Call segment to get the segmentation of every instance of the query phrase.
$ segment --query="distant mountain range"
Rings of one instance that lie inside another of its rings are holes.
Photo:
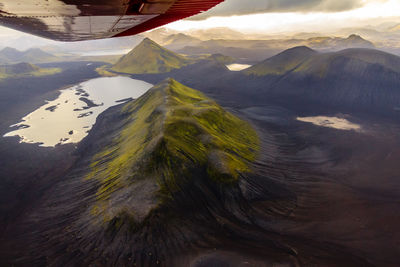
[[[183,37],[181,35],[180,39],[185,39],[186,42],[175,41],[173,35],[168,42],[162,43],[166,47],[180,53],[191,55],[221,53],[235,58],[240,61],[249,62],[256,61],[262,56],[270,56],[292,47],[299,46],[307,46],[313,49],[326,52],[333,51],[337,51],[349,48],[375,48],[374,44],[358,35],[352,34],[346,38],[336,37],[314,37],[306,39],[293,39],[295,38],[283,39],[254,40],[238,39],[240,40],[219,39],[213,39],[202,41],[197,39],[193,39],[189,36]]]
[[[399,109],[400,97],[400,57],[377,50],[371,49],[350,49],[329,53],[319,53],[306,47],[297,47],[285,51],[254,66],[241,72],[251,79],[251,87],[257,88],[258,91],[246,90],[255,97],[274,98],[279,101],[292,101],[303,100],[333,106],[340,106],[352,109],[390,111],[394,112]],[[243,78],[244,83],[248,78]]]
[[[0,64],[8,64],[21,62],[38,63],[42,63],[53,62],[59,60],[59,58],[38,48],[32,48],[25,51],[20,51],[16,49],[8,47],[4,48],[5,49],[0,50]]]
[[[25,34],[15,38],[8,36],[0,36],[0,45],[1,49],[7,47],[11,47],[23,51],[33,48],[39,48],[45,51],[51,52],[64,53],[72,53],[76,54],[89,52],[104,51],[110,50],[112,51],[119,50],[128,49],[138,44],[144,37],[138,36],[131,36],[98,40],[93,40],[77,42],[59,42],[38,37],[31,35],[25,35]]]
[[[346,38],[334,37],[335,38],[329,37],[318,37],[310,38],[304,41],[304,45],[310,46],[311,48],[325,51],[336,50],[340,50],[350,48],[375,48],[375,45],[371,42],[365,39],[360,36],[355,34],[352,34]]]
[[[234,58],[221,54],[203,55],[191,57],[187,57],[171,51],[165,48],[148,38],[145,38],[143,41],[126,55],[124,56],[110,68],[105,68],[109,71],[118,73],[141,74],[167,74],[183,68],[186,70],[190,69],[195,72],[201,72],[201,70],[206,71],[208,70],[204,66],[219,65],[222,69],[227,69],[225,65],[236,62]],[[189,67],[193,65],[193,68]]]
[[[134,66],[132,73],[135,73],[137,78],[152,82],[169,77],[172,77],[191,86],[213,94],[221,101],[239,101],[242,105],[251,104],[279,103],[293,108],[299,105],[310,105],[310,109],[323,108],[330,108],[334,110],[354,110],[370,112],[384,112],[396,113],[400,108],[400,57],[374,49],[360,48],[354,48],[333,52],[319,52],[305,46],[294,47],[256,64],[238,73],[230,72],[225,65],[232,59],[221,54],[203,57],[189,64],[180,56],[162,47],[147,39],[143,44],[133,50],[139,55],[148,54],[152,56],[137,58],[133,52],[121,59],[126,66]],[[361,40],[356,36],[351,36],[350,40]]]
[[[247,33],[245,34],[227,27],[219,27],[207,29],[192,30],[183,32],[177,31],[162,27],[158,29],[148,32],[144,33],[143,35],[163,45],[165,45],[171,37],[170,36],[174,39],[189,38],[183,36],[190,36],[191,40],[201,41],[215,39],[240,40],[238,39],[257,39],[258,35],[251,34]]]
[[[173,52],[160,46],[156,43],[148,38],[145,38],[142,42],[126,55],[121,58],[117,63],[113,65],[111,69],[116,72],[136,74],[153,73],[162,73],[171,71],[171,70],[180,68],[183,66],[190,64],[191,60]]]

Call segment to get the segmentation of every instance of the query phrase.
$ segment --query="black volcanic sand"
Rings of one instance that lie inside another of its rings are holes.
[[[60,146],[55,148],[46,148],[33,144],[19,144],[17,137],[0,138],[0,243],[0,258],[4,258],[6,254],[14,249],[15,234],[14,230],[20,220],[25,217],[27,212],[33,209],[37,200],[42,196],[43,192],[50,189],[73,163],[77,155],[74,155],[75,145]],[[57,97],[61,88],[76,84],[88,79],[99,77],[94,68],[104,64],[97,63],[87,66],[87,62],[68,62],[62,63],[41,64],[42,67],[57,67],[62,68],[64,72],[50,76],[0,80],[0,136],[10,131],[10,125],[18,122],[23,117],[44,104],[46,100],[51,100]],[[18,243],[17,247],[27,245]]]
[[[399,178],[400,170],[398,163],[400,159],[400,127],[396,121],[380,119],[365,116],[351,119],[363,125],[363,132],[347,131],[321,127],[306,123],[293,121],[296,114],[278,108],[278,112],[284,115],[279,123],[267,106],[266,111],[267,118],[259,118],[256,123],[263,132],[275,130],[280,144],[279,149],[285,152],[285,157],[280,159],[287,165],[282,169],[276,170],[276,163],[266,169],[273,169],[269,173],[277,172],[277,179],[287,181],[288,188],[296,195],[296,208],[283,220],[271,220],[270,227],[283,234],[295,236],[301,240],[320,242],[319,248],[323,249],[335,245],[337,250],[341,250],[366,261],[362,266],[367,263],[378,266],[397,266],[399,262],[398,255],[400,251],[399,243],[400,235],[398,228],[400,221],[400,182]],[[358,266],[345,261],[341,263],[336,259],[332,259],[331,264],[335,266]],[[312,265],[304,261],[305,266]]]
[[[115,112],[122,106],[115,106],[101,115],[93,130],[78,148],[79,162],[73,168],[78,174],[56,184],[45,194],[38,208],[26,213],[16,236],[17,243],[26,245],[22,251],[16,250],[12,263],[23,264],[43,265],[47,262],[60,266],[68,265],[129,266],[134,262],[139,266],[275,266],[279,263],[283,266],[398,266],[399,236],[397,229],[400,222],[399,207],[400,183],[398,179],[400,154],[400,138],[397,124],[389,121],[377,123],[373,118],[353,118],[366,127],[364,132],[344,131],[319,127],[294,120],[296,113],[287,108],[276,106],[257,107],[257,117],[252,109],[240,110],[230,107],[231,111],[253,123],[262,139],[262,152],[257,162],[253,166],[254,174],[242,177],[239,188],[218,189],[209,184],[198,184],[183,191],[165,212],[173,214],[169,221],[164,219],[163,215],[154,215],[139,233],[135,235],[91,232],[90,224],[87,229],[74,228],[74,221],[93,200],[91,196],[97,187],[93,181],[74,180],[87,166],[88,157],[96,148],[99,138],[106,142],[113,130],[121,126]]]

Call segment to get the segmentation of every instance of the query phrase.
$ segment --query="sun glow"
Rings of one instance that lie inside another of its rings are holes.
[[[322,12],[307,12],[268,13],[225,17],[212,17],[201,21],[185,20],[172,23],[167,26],[168,28],[181,31],[196,29],[203,29],[219,27],[227,27],[248,32],[267,32],[271,34],[275,33],[307,31],[327,31],[334,30],[345,27],[354,27],[373,24],[377,25],[384,22],[400,20],[399,12],[400,8],[400,1],[396,0],[381,1],[376,0],[374,1],[364,1],[365,3],[362,7],[348,11],[330,13]]]

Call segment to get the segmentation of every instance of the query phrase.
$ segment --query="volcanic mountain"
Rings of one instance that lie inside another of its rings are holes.
[[[160,46],[156,43],[148,38],[145,38],[141,43],[126,55],[121,58],[116,64],[112,66],[112,70],[117,72],[134,74],[157,73],[164,73],[169,72],[174,69],[178,69],[192,62],[190,60],[184,57]]]
[[[167,253],[176,253],[175,248],[164,243],[170,241],[180,243],[195,237],[189,227],[193,210],[193,219],[216,212],[221,204],[220,197],[230,203],[238,196],[238,185],[243,176],[251,172],[250,163],[255,160],[259,146],[259,139],[254,129],[246,122],[226,111],[212,100],[202,94],[171,79],[167,79],[154,87],[137,100],[111,109],[99,117],[97,122],[90,134],[80,146],[81,159],[65,180],[52,190],[38,216],[49,222],[66,226],[43,228],[43,236],[50,236],[51,240],[43,241],[46,246],[50,245],[46,251],[46,263],[71,261],[79,265],[104,257],[101,261],[117,261],[116,265],[128,265],[132,260],[143,266],[153,266],[157,262],[170,258]],[[149,248],[144,235],[152,236],[154,243]],[[88,251],[81,257],[70,254],[83,249]],[[179,209],[184,209],[184,218],[180,218]],[[71,237],[80,235],[80,243]],[[237,209],[234,203],[229,205],[229,209]],[[149,250],[145,256],[139,256],[144,250]],[[59,235],[52,231],[68,231]],[[178,234],[177,230],[190,232]],[[66,217],[60,214],[70,214],[65,222]],[[65,252],[59,254],[59,248]]]
[[[110,217],[118,217],[118,213],[125,212],[132,215],[132,220],[141,223],[146,216],[162,202],[174,196],[184,184],[191,182],[193,172],[204,173],[204,178],[217,183],[231,183],[237,181],[239,173],[248,171],[248,166],[246,162],[254,160],[257,143],[257,136],[249,125],[225,111],[214,102],[199,92],[184,86],[173,80],[168,79],[154,87],[140,99],[123,107],[121,114],[124,125],[118,132],[119,137],[106,144],[102,142],[100,151],[96,153],[91,164],[91,170],[87,175],[88,179],[95,179],[101,184],[97,196],[99,201],[95,206],[97,213],[110,216],[110,210],[115,214]],[[120,208],[114,204],[107,210],[104,204],[113,202],[113,199],[121,199],[127,190],[138,193],[133,195],[128,199],[131,204],[129,209],[125,206],[127,202]],[[142,200],[147,203],[144,208]]]

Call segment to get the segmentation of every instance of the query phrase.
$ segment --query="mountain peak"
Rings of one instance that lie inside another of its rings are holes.
[[[375,47],[373,43],[363,38],[359,35],[355,34],[351,34],[345,39],[344,39],[342,44],[343,48],[352,48],[350,47],[359,48],[373,48]]]
[[[286,56],[292,57],[296,57],[300,58],[307,57],[312,55],[317,54],[317,52],[309,47],[307,46],[295,46],[297,47],[290,48],[286,50],[285,50],[277,55],[275,56],[278,57],[288,57]]]
[[[163,47],[159,45],[155,42],[149,38],[145,38],[143,41],[126,55],[121,58],[111,69],[117,72],[136,74],[153,73],[163,73],[170,72],[171,70],[180,68],[190,63],[190,60]]]
[[[292,70],[305,61],[317,53],[316,51],[306,46],[298,46],[286,50],[272,57],[249,68],[244,71],[245,74],[252,75],[260,76],[269,75],[281,75],[287,72]]]
[[[147,37],[145,37],[134,49],[129,52],[137,51],[144,48],[153,46],[154,49],[157,49],[162,48],[162,47],[151,39]]]
[[[283,53],[296,52],[301,53],[299,52],[304,53],[316,53],[316,51],[307,46],[295,46],[297,47],[290,48],[282,52]]]
[[[352,35],[349,35],[347,39],[363,39],[360,35],[354,34],[350,34]]]
[[[139,45],[142,44],[154,44],[159,45],[151,39],[147,37],[145,37]]]
[[[8,47],[6,47],[0,51],[0,55],[1,55],[6,58],[9,59],[20,57],[22,54],[22,52],[14,48]]]

